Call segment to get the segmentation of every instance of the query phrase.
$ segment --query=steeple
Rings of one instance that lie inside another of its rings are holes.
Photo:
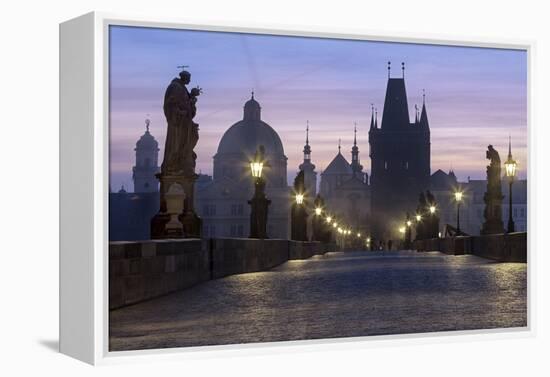
[[[306,125],[306,140],[305,145],[303,150],[304,156],[304,162],[312,160],[311,159],[311,148],[309,144],[309,120],[307,120]]]
[[[304,173],[304,177],[306,189],[309,195],[314,196],[317,191],[317,174],[315,171],[316,166],[311,162],[311,148],[309,144],[309,119],[306,122],[306,138],[305,145],[303,150],[304,154],[304,158],[303,163],[299,165],[299,170]]]
[[[354,175],[357,173],[361,173],[363,168],[360,164],[359,157],[359,149],[357,145],[357,125],[358,124],[354,123],[354,141],[351,153],[352,155],[351,167]]]
[[[429,130],[429,125],[428,120],[426,107],[425,102],[425,91],[423,88],[423,102],[422,109],[420,117],[419,123],[421,127],[427,130]]]

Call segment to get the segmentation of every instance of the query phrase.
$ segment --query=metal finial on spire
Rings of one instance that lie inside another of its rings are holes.
[[[341,151],[341,139],[339,139],[338,142],[338,148],[340,154]]]
[[[357,140],[356,138],[357,132],[357,124],[358,123],[354,122],[354,146],[358,145],[357,144]]]
[[[418,120],[419,116],[418,118],[419,113],[419,109],[417,104],[414,105],[415,109],[415,123],[418,123],[419,119]]]
[[[422,91],[423,95],[422,93],[423,99],[423,105],[425,105],[425,89],[422,89]]]
[[[251,93],[251,99],[254,99],[254,90],[252,90]]]
[[[146,126],[146,131],[149,132],[150,121],[149,116],[150,118],[150,114],[146,114],[145,124]]]
[[[511,136],[509,133],[509,150],[508,157],[511,161],[512,158],[511,149]]]
[[[388,68],[387,66],[388,72],[388,78],[390,78],[391,65],[391,61],[388,61]]]
[[[377,108],[375,108],[375,128],[377,128],[377,123],[378,115]]]
[[[309,145],[309,120],[307,120],[306,123],[306,145]]]
[[[401,63],[402,69],[402,76],[404,80],[405,77],[405,63],[403,62]]]

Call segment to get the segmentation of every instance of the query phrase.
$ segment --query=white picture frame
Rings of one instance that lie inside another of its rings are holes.
[[[533,203],[534,131],[532,124],[532,57],[535,47],[534,41],[466,39],[424,35],[369,33],[359,30],[315,28],[225,23],[213,25],[174,19],[154,17],[148,18],[93,12],[60,24],[60,352],[91,364],[115,363],[154,358],[210,357],[231,354],[266,353],[276,348],[277,352],[291,352],[296,346],[312,350],[343,349],[350,347],[376,347],[382,342],[428,342],[467,341],[490,337],[494,339],[533,336],[535,325],[533,296],[534,269],[530,267],[536,262],[532,242],[528,241],[528,327],[524,329],[479,330],[424,334],[396,335],[256,344],[114,352],[108,352],[108,164],[109,160],[108,89],[108,29],[110,25],[128,25],[146,27],[257,33],[262,34],[326,37],[334,38],[447,45],[522,49],[528,53],[528,95],[529,203]],[[529,222],[534,221],[536,208],[530,205]]]

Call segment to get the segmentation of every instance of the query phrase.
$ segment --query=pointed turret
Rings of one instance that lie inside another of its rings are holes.
[[[375,128],[374,111],[374,107],[372,103],[371,105],[371,115],[370,130],[372,130]]]
[[[425,100],[425,93],[423,89],[423,103],[420,117],[419,124],[421,127],[427,130],[429,130],[429,125],[426,107]]]

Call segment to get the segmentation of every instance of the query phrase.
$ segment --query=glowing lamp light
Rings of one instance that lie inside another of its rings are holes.
[[[295,198],[296,199],[296,203],[299,205],[303,204],[304,200],[304,194],[298,193]]]
[[[255,161],[250,163],[251,172],[253,177],[256,178],[261,178],[263,167],[263,163],[261,162]]]
[[[405,233],[405,227],[400,227],[399,230],[400,233]]]
[[[517,171],[517,163],[514,159],[513,161],[511,154],[510,153],[507,160],[504,164],[505,168],[505,173],[507,177],[511,179],[515,178]]]
[[[322,208],[318,207],[316,208],[315,209],[315,213],[318,217],[319,216],[322,214]]]
[[[330,216],[328,216],[326,220],[328,224],[329,223],[330,224],[332,220],[332,217]]]
[[[335,221],[333,224],[334,229],[335,227],[336,229],[338,225]]]
[[[413,223],[409,220],[408,219],[406,223],[407,227],[410,227],[412,224]]]
[[[357,237],[360,238],[361,237],[361,233],[357,233]]]
[[[459,202],[461,201],[463,197],[463,193],[460,191],[456,191],[454,194],[455,199],[458,203]]]
[[[371,242],[371,238],[369,237],[368,236],[366,240],[368,244],[369,243]]]
[[[417,214],[416,217],[416,221],[419,222],[420,222],[422,218],[420,214]]]
[[[436,211],[436,207],[432,205],[432,206],[429,207],[429,210],[430,214],[434,214]]]
[[[343,232],[342,228],[338,227],[337,231],[338,229],[338,233],[342,234]]]

